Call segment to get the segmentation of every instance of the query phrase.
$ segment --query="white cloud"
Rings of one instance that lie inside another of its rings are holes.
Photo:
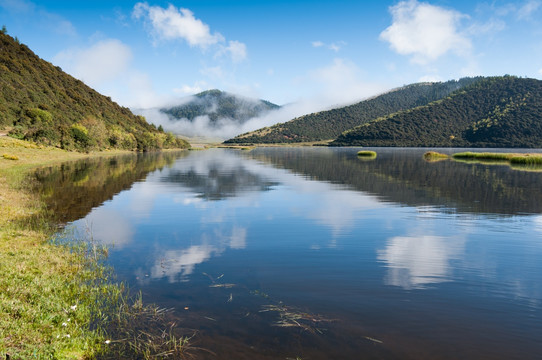
[[[167,9],[157,6],[151,6],[147,3],[139,2],[134,6],[133,15],[137,20],[143,18],[151,24],[154,34],[160,38],[166,40],[183,39],[191,46],[197,46],[202,48],[206,48],[211,45],[224,41],[224,37],[219,33],[211,33],[209,26],[200,20],[195,18],[193,13],[189,9],[181,8],[177,9],[175,6],[170,4]]]
[[[204,81],[196,81],[193,85],[189,85],[185,84],[178,88],[174,88],[173,91],[174,93],[182,95],[191,95],[196,94],[202,92],[205,88],[209,88],[209,85]]]
[[[82,80],[90,86],[98,86],[103,83],[117,78],[123,74],[129,67],[133,57],[130,47],[115,39],[109,39],[100,41],[86,49],[70,49],[61,52],[54,57],[54,62],[57,63],[73,76]]]
[[[392,49],[402,55],[410,55],[414,63],[425,64],[430,62],[451,51],[460,55],[468,53],[471,47],[471,41],[458,30],[459,21],[467,16],[455,11],[413,0],[401,2],[389,8],[393,18],[393,23],[380,34],[380,39],[389,42]]]
[[[464,252],[465,240],[459,238],[425,235],[421,236],[414,236],[394,237],[389,239],[385,249],[376,251],[378,254],[377,259],[387,264],[388,268],[388,272],[386,282],[389,285],[399,286],[406,289],[417,288],[422,288],[428,284],[437,283],[448,281],[451,269],[450,261],[463,257]]]
[[[347,59],[335,58],[330,65],[314,70],[309,72],[308,78],[303,80],[311,82],[311,86],[317,93],[312,97],[322,106],[330,106],[347,104],[356,101],[360,101],[365,98],[385,90],[382,86],[368,83],[362,79],[362,72],[354,63]]]
[[[247,55],[247,51],[246,46],[245,44],[235,40],[233,41],[229,41],[229,45],[225,50],[226,52],[230,54],[231,57],[233,62],[236,63],[240,62],[246,59]]]

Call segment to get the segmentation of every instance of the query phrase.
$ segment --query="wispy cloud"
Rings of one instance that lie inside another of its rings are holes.
[[[130,47],[116,39],[108,39],[97,42],[88,48],[84,49],[79,48],[75,49],[69,49],[61,52],[55,56],[54,62],[59,64],[67,71],[74,76],[82,80],[90,86],[98,86],[102,83],[117,78],[125,72],[129,67],[133,57]]]
[[[220,50],[216,53],[215,57],[220,57],[224,55],[229,55],[234,63],[238,63],[241,62],[247,58],[247,49],[245,44],[239,41],[233,40],[234,41],[229,41],[228,46],[222,46]]]
[[[521,20],[530,18],[541,6],[542,2],[538,0],[529,0],[522,6],[517,10],[517,18]]]
[[[346,42],[342,41],[335,42],[330,44],[327,44],[321,41],[314,41],[310,43],[312,44],[311,45],[316,48],[320,48],[323,47],[333,51],[336,52],[340,51],[342,47],[346,46]]]
[[[77,33],[75,28],[72,23],[61,16],[55,13],[50,12],[43,9],[32,2],[23,0],[0,0],[0,7],[15,16],[23,16],[38,19],[40,26],[60,35],[75,36]]]
[[[389,9],[394,22],[380,34],[380,39],[389,42],[391,48],[399,54],[411,56],[413,63],[426,64],[435,60],[448,52],[453,52],[457,54],[467,54],[471,47],[471,41],[459,29],[459,22],[467,16],[456,11],[412,0],[401,2]]]

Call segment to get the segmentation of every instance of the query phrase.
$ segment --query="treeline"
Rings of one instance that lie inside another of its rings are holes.
[[[84,84],[36,55],[25,45],[8,35],[4,27],[0,34],[0,129],[10,129],[9,135],[16,138],[27,140],[71,150],[85,151],[112,148],[145,151],[164,148],[189,148],[188,143],[146,122],[144,117],[134,115],[128,108],[122,107]]]
[[[211,123],[215,123],[220,119],[228,119],[240,122],[244,122],[251,118],[259,116],[266,112],[280,108],[279,106],[264,100],[256,100],[248,99],[214,89],[210,90],[194,95],[193,100],[181,105],[159,110],[175,119],[187,119],[191,121],[197,117],[207,115]]]
[[[468,147],[542,147],[542,81],[510,76],[483,78],[445,98],[426,105],[379,118],[344,133],[331,143],[332,146],[418,146],[422,147],[441,146]]]
[[[325,111],[302,116],[287,122],[240,135],[233,139],[227,140],[226,143],[287,143],[308,142],[334,139],[345,131],[383,116],[415,107],[424,105],[447,96],[454,91],[475,82],[478,78],[463,78],[458,81],[454,80],[442,83],[427,83],[411,84],[350,106]]]

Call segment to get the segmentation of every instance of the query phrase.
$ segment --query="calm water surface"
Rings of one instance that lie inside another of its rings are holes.
[[[143,293],[144,299],[164,307],[173,307],[188,335],[197,329],[196,344],[215,353],[201,352],[199,358],[222,359],[474,359],[542,359],[542,173],[515,170],[506,165],[489,165],[448,161],[428,163],[422,159],[423,149],[377,149],[378,157],[371,161],[356,158],[357,149],[299,148],[272,148],[241,151],[222,149],[175,154],[153,154],[63,165],[62,169],[44,169],[37,175],[44,185],[44,193],[59,219],[82,231],[89,227],[95,239],[112,246],[108,260],[121,280]]]

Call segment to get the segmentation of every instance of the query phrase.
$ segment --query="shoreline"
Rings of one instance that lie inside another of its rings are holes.
[[[153,322],[159,331],[166,326],[166,320],[157,315],[157,306],[144,304],[141,298],[131,298],[127,289],[113,280],[111,271],[102,262],[106,248],[98,248],[98,252],[91,253],[86,239],[74,239],[68,245],[55,244],[53,237],[58,231],[58,227],[39,194],[31,192],[32,182],[27,176],[33,171],[42,167],[76,160],[115,156],[135,153],[131,151],[107,151],[87,153],[71,152],[1,136],[0,141],[0,222],[0,270],[3,275],[0,281],[0,358],[24,359],[30,358],[83,359],[114,353],[116,358],[130,358],[135,355],[129,351],[133,343],[118,341],[114,343],[109,338],[137,331],[139,323]],[[186,348],[190,347],[186,338],[165,339],[170,342],[182,341]],[[167,349],[167,343],[159,349]]]

